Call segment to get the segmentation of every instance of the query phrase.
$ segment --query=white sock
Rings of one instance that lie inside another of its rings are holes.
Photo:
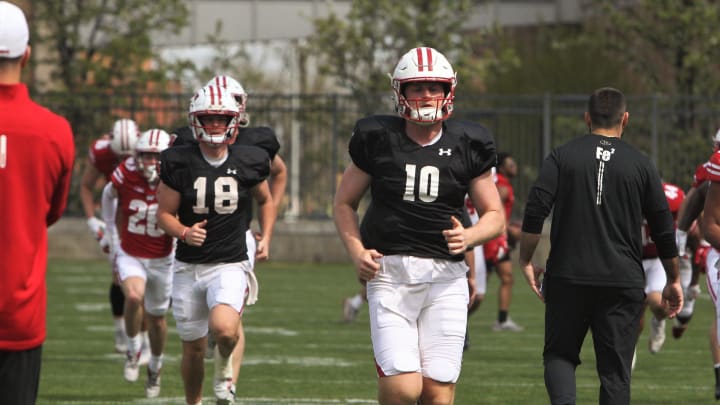
[[[229,357],[224,357],[220,354],[218,345],[216,345],[214,349],[214,378],[218,380],[223,379],[232,379],[232,352]]]
[[[354,295],[356,296],[351,297],[349,301],[351,306],[355,309],[358,309],[362,307],[363,301],[362,296],[359,294]]]
[[[161,369],[162,365],[163,356],[162,354],[159,356],[151,355],[148,365],[148,367],[151,371],[156,372],[160,369]]]
[[[150,345],[148,332],[146,331],[142,331],[140,334],[142,338],[142,349],[145,350],[145,349],[150,350]]]
[[[142,339],[140,335],[141,334],[139,334],[132,337],[128,337],[128,352],[133,356],[137,355],[138,352],[140,352],[142,344]]]
[[[126,330],[124,320],[121,316],[120,318],[113,318],[116,332],[122,331],[124,334]]]

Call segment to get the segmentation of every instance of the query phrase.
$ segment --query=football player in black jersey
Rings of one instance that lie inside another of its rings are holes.
[[[190,126],[198,143],[166,149],[161,156],[161,182],[158,192],[158,223],[166,233],[178,238],[175,257],[173,288],[173,311],[179,334],[183,342],[182,373],[187,404],[198,404],[202,398],[202,386],[208,329],[217,343],[216,350],[214,389],[218,405],[234,402],[234,387],[232,383],[232,353],[237,343],[240,316],[246,302],[253,303],[257,293],[257,285],[247,251],[246,234],[252,213],[249,207],[253,198],[257,203],[261,232],[257,241],[256,260],[267,260],[276,212],[267,180],[271,168],[268,153],[259,147],[234,144],[242,118],[239,105],[225,88],[209,85],[199,90],[191,100],[189,111]]]
[[[467,317],[467,306],[474,284],[467,279],[468,267],[462,259],[466,249],[500,235],[505,225],[503,208],[490,171],[496,163],[495,141],[487,129],[477,124],[446,119],[452,114],[456,75],[447,59],[434,48],[420,47],[411,50],[400,59],[392,76],[392,87],[399,117],[377,115],[358,120],[348,148],[352,161],[343,174],[334,202],[334,219],[339,234],[354,264],[360,283],[366,283],[372,341],[379,379],[378,398],[381,404],[452,404],[460,371]],[[481,216],[478,223],[465,229],[461,223],[466,192]],[[360,226],[357,213],[359,201],[369,188],[372,199]]]
[[[271,161],[269,179],[270,190],[277,212],[279,212],[284,196],[287,183],[287,168],[285,162],[278,153],[280,145],[274,131],[270,128],[265,126],[257,127],[249,127],[249,115],[246,110],[248,96],[243,86],[235,79],[226,75],[216,75],[205,85],[214,85],[225,89],[234,97],[240,108],[240,126],[235,144],[258,146],[267,152]],[[232,356],[232,363],[233,383],[237,382],[244,352],[244,331],[241,318],[238,330],[238,342]],[[173,130],[173,146],[178,146],[198,143],[189,125]],[[248,252],[248,257],[254,268],[255,236],[248,223],[248,230],[246,234],[246,240]],[[209,349],[206,354],[211,359],[214,355],[214,340],[209,335],[208,344]],[[248,222],[253,218],[248,217]]]

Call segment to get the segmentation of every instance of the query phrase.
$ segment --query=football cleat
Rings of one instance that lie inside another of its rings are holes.
[[[235,384],[233,384],[231,378],[224,378],[222,379],[214,379],[214,391],[217,405],[231,405],[235,403]]]
[[[140,351],[136,355],[132,355],[129,351],[126,354],[126,360],[124,366],[124,378],[129,382],[134,382],[138,380],[139,374],[139,366]]]
[[[493,324],[492,329],[494,331],[506,331],[521,332],[525,328],[517,324],[511,319],[507,317],[507,321],[501,323],[497,321]]]
[[[160,383],[161,379],[160,375],[162,369],[157,370],[157,372],[152,372],[148,366],[147,373],[147,380],[145,386],[145,392],[147,398],[155,398],[159,396],[160,390]]]

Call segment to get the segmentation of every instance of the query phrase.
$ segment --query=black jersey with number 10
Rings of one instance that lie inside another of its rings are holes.
[[[266,179],[269,174],[270,161],[267,153],[261,148],[245,145],[229,145],[227,160],[218,167],[211,166],[203,157],[197,144],[169,148],[162,153],[160,176],[164,183],[181,194],[181,203],[178,211],[179,221],[188,227],[207,218],[207,236],[203,245],[199,247],[178,243],[176,254],[176,259],[190,263],[213,263],[242,261],[247,259],[247,249],[245,241],[245,235],[252,211],[248,208],[252,200],[251,188]]]
[[[404,130],[405,122],[403,118],[391,116],[372,116],[357,121],[349,147],[349,152],[354,164],[372,177],[371,186],[372,199],[361,225],[361,237],[366,248],[373,248],[386,255],[398,254],[461,261],[464,255],[450,255],[441,231],[451,228],[451,216],[463,220],[464,199],[472,179],[482,175],[496,165],[496,150],[493,138],[488,130],[482,126],[471,122],[449,120],[444,122],[440,139],[430,145],[422,146],[407,137]]]

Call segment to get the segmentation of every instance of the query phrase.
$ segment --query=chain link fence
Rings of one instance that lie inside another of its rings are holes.
[[[329,94],[287,95],[273,94],[250,94],[248,106],[252,126],[268,126],[274,129],[281,143],[280,153],[288,167],[288,189],[280,216],[285,219],[327,219],[331,216],[332,202],[339,178],[348,162],[347,145],[355,121],[365,115],[375,113],[392,114],[392,103],[389,94],[378,95],[374,100],[358,100],[349,95]],[[499,151],[511,152],[518,164],[518,175],[513,181],[516,192],[515,217],[520,217],[528,191],[537,174],[541,162],[551,149],[573,137],[588,133],[583,118],[588,95],[500,95],[456,96],[454,118],[476,121],[489,128],[495,136]],[[628,97],[630,120],[623,139],[651,156],[666,180],[685,188],[689,187],[696,166],[707,160],[712,151],[712,138],[720,123],[719,100],[711,99],[652,95]],[[116,89],[111,93],[80,94],[68,99],[67,94],[47,93],[33,95],[38,102],[67,117],[75,131],[77,151],[73,188],[68,207],[68,215],[82,215],[78,193],[80,177],[87,163],[87,152],[92,140],[109,131],[115,119],[126,117],[135,119],[143,130],[159,126],[169,132],[187,123],[187,110],[190,94],[174,93],[125,93]]]

